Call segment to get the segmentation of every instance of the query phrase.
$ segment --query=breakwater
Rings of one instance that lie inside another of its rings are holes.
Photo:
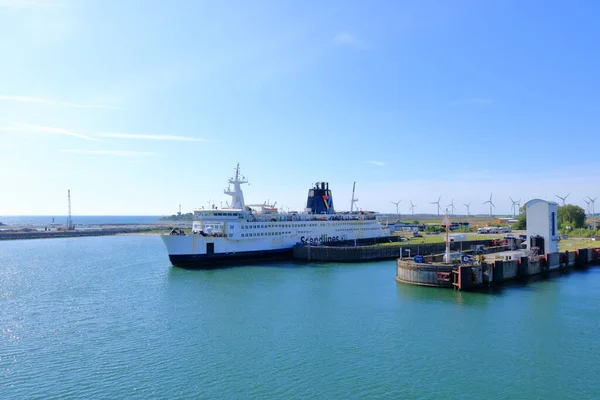
[[[61,231],[43,231],[13,232],[8,232],[6,231],[0,232],[0,241],[6,240],[46,239],[57,238],[76,237],[103,236],[132,233],[141,233],[150,231],[152,229],[163,229],[163,227],[153,227],[151,228],[122,228],[100,229]]]
[[[416,285],[450,288],[461,290],[471,290],[494,284],[498,284],[508,281],[556,271],[562,271],[574,268],[584,268],[589,265],[600,264],[600,248],[590,249],[585,248],[570,252],[553,253],[542,256],[522,256],[516,257],[517,253],[500,253],[497,260],[492,258],[488,261],[470,265],[454,265],[437,262],[416,262],[412,259],[398,259],[397,264],[396,281]]]
[[[445,251],[445,243],[416,244],[412,244],[405,242],[392,242],[391,240],[398,240],[396,236],[392,238],[367,239],[371,242],[362,242],[358,241],[355,247],[352,242],[337,243],[332,245],[322,246],[313,246],[301,244],[294,246],[293,253],[294,258],[305,261],[332,262],[355,262],[392,259],[421,255],[428,257],[432,262],[436,255]],[[488,240],[473,240],[475,241],[455,242],[450,243],[450,250],[453,252],[461,251],[466,253],[470,252],[471,246],[482,245],[487,247],[493,245],[494,241]]]

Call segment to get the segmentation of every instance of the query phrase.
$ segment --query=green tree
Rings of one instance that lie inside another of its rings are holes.
[[[572,229],[584,228],[585,222],[586,217],[584,209],[578,206],[569,204],[567,205],[558,207],[557,221],[560,228],[563,229],[568,226]],[[526,212],[525,207],[522,207],[517,222],[513,225],[513,229],[518,230],[526,230]]]
[[[572,229],[584,228],[585,224],[586,215],[584,209],[578,206],[570,204],[566,204],[568,205],[558,207],[558,215],[557,215],[559,227],[564,228],[568,226]]]
[[[424,231],[427,233],[438,233],[441,231],[441,227],[432,225],[426,225]]]
[[[160,220],[165,221],[191,221],[195,218],[193,213],[184,213],[184,214],[177,215],[179,214],[174,214],[170,216],[160,218]]]
[[[520,213],[519,217],[517,221],[513,226],[514,231],[515,230],[525,230],[526,228],[526,210],[524,206],[520,208]]]

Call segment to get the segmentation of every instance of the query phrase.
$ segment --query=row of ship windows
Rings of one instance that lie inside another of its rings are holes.
[[[249,226],[242,225],[241,227],[242,229],[271,228],[280,228],[285,227],[289,228],[294,227],[302,227],[313,226],[317,226],[317,224],[287,224],[277,225],[267,224],[265,225],[247,225]]]
[[[375,230],[375,229],[379,230],[379,227],[354,227],[356,228],[341,229],[337,229],[335,230],[339,232],[343,231],[347,231],[362,230]]]
[[[214,212],[211,212],[207,213],[202,213],[198,215],[205,216],[238,216],[238,213],[228,213]]]
[[[247,237],[266,236],[276,236],[286,234],[291,234],[291,232],[265,232],[261,233],[255,233],[241,234],[242,237]]]
[[[379,230],[379,227],[352,227],[354,228],[340,229],[336,229],[337,232],[341,232],[359,230]],[[242,237],[251,236],[269,236],[281,234],[282,233],[274,232],[266,232],[268,233],[255,235],[256,234],[242,234]],[[296,232],[300,234],[305,233],[309,233],[312,231],[298,231]],[[235,228],[232,226],[230,226],[230,230],[231,229]],[[284,232],[287,233],[292,233],[290,232]],[[256,227],[260,227],[260,224],[259,226]]]
[[[289,228],[296,227],[315,227],[319,225],[316,223],[311,223],[307,224],[306,223],[302,224],[277,224],[243,225],[240,227],[243,229],[251,229],[274,228],[279,228],[284,227]],[[358,221],[354,222],[347,222],[336,224],[339,225],[357,225]]]

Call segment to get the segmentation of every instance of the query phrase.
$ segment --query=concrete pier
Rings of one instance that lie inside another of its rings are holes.
[[[398,264],[396,280],[400,282],[418,285],[427,286],[444,287],[451,288],[452,284],[451,277],[453,266],[449,265],[425,263],[418,263],[410,261],[398,260]]]
[[[145,228],[124,227],[120,228],[96,229],[82,230],[47,231],[37,230],[26,232],[10,232],[0,231],[0,241],[7,240],[43,239],[57,238],[76,237],[103,236],[131,233],[141,233],[146,232],[152,229],[167,229],[168,227],[161,226],[158,228],[155,227]]]
[[[380,243],[386,243],[385,246],[381,245],[362,245],[354,246],[348,243],[342,244],[323,246],[313,246],[301,244],[294,246],[293,252],[294,258],[304,261],[331,262],[356,262],[391,259],[396,259],[402,257],[409,257],[415,255],[424,255],[428,261],[432,261],[436,260],[436,255],[444,251],[446,243],[415,244],[411,244],[404,242],[390,242],[380,241]],[[489,240],[474,240],[476,241],[458,242],[454,242],[449,245],[452,252],[460,252],[469,253],[471,246],[477,245],[490,246],[493,241]]]
[[[488,285],[497,284],[516,279],[523,278],[555,271],[560,271],[575,268],[585,268],[591,265],[600,265],[600,248],[589,249],[585,248],[572,252],[559,252],[533,258],[524,256],[516,259],[505,260],[501,259],[495,260],[490,256],[483,262],[475,265],[465,266],[444,264],[439,262],[423,263],[416,262],[412,259],[398,259],[397,266],[396,281],[409,284],[450,288],[462,290],[472,290]],[[496,255],[501,256],[502,252]]]

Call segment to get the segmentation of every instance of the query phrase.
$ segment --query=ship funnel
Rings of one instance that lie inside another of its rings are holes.
[[[306,207],[310,213],[317,214],[332,214],[335,212],[334,209],[332,195],[327,182],[319,182],[315,184],[314,188],[310,189],[308,193],[307,203]]]

